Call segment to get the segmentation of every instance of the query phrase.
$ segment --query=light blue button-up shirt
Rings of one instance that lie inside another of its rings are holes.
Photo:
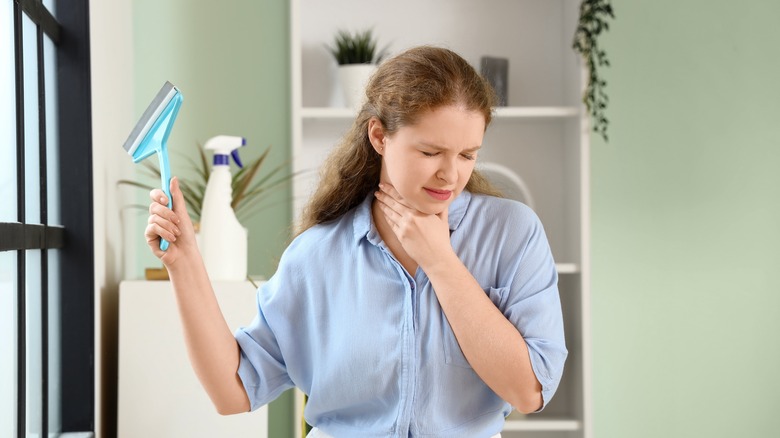
[[[285,251],[276,273],[257,293],[258,315],[250,325],[235,332],[242,353],[238,372],[254,409],[269,402],[294,385],[310,396],[304,413],[308,422],[334,437],[489,437],[499,433],[512,407],[496,395],[473,371],[463,354],[425,273],[419,268],[412,278],[389,252],[372,221],[371,208],[372,194],[361,204],[335,221],[310,228],[295,239]],[[559,385],[566,354],[556,269],[542,225],[533,211],[519,202],[463,192],[449,207],[449,220],[453,249],[503,315],[517,327],[528,346],[533,369],[541,385],[545,406]]]

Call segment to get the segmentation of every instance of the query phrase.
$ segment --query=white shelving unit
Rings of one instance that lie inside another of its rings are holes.
[[[481,55],[509,58],[508,107],[497,108],[480,153],[480,160],[502,164],[517,173],[532,192],[536,211],[543,223],[556,260],[569,354],[563,379],[555,397],[542,413],[524,416],[513,413],[505,423],[503,437],[591,438],[590,321],[590,149],[588,120],[580,101],[584,78],[583,70],[571,46],[579,9],[580,0],[494,0],[486,3],[473,0],[398,0],[390,3],[367,0],[291,0],[292,139],[293,170],[303,175],[294,182],[294,210],[296,218],[317,181],[317,168],[351,124],[355,112],[345,107],[336,78],[336,65],[326,48],[338,29],[360,30],[372,27],[382,46],[387,45],[390,56],[415,45],[428,44],[452,48],[478,69]],[[301,395],[295,416],[296,437],[300,436]]]

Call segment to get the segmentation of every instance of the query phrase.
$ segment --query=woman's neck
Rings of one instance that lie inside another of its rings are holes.
[[[410,276],[414,277],[418,266],[416,262],[408,255],[393,231],[384,214],[378,206],[376,200],[373,200],[371,209],[373,221],[381,238],[398,262],[403,266]]]

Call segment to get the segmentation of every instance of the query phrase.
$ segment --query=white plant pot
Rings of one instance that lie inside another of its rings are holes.
[[[359,110],[365,99],[365,89],[371,76],[376,70],[376,65],[370,64],[349,64],[347,65],[342,65],[338,67],[338,76],[347,106],[352,109]]]

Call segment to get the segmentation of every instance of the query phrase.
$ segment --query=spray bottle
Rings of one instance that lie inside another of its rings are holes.
[[[205,145],[205,149],[214,151],[213,168],[208,180],[201,211],[200,248],[207,271],[211,280],[233,281],[244,281],[247,276],[247,231],[239,222],[231,205],[232,199],[232,178],[229,165],[231,155],[238,166],[242,167],[238,152],[238,148],[246,144],[245,138],[235,136],[219,135],[208,140]]]

